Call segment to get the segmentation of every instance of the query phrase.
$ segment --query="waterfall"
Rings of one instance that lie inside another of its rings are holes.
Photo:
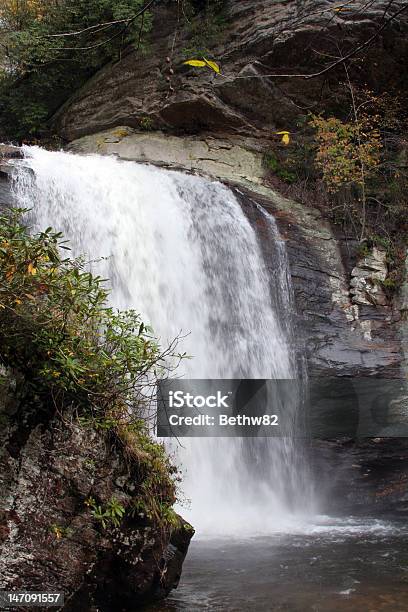
[[[179,349],[187,352],[192,358],[183,362],[177,374],[191,378],[295,378],[296,367],[289,323],[290,286],[285,248],[272,218],[268,216],[270,239],[276,242],[273,279],[268,272],[258,239],[235,194],[218,182],[107,157],[75,155],[61,152],[49,152],[36,147],[26,147],[24,162],[18,162],[13,190],[19,206],[31,209],[31,224],[38,230],[51,226],[69,239],[73,255],[84,254],[97,274],[110,279],[113,305],[119,308],[135,308],[152,327],[164,347],[176,336],[183,335]],[[290,438],[261,438],[206,438],[182,439],[182,447],[173,443],[185,478],[182,487],[185,497],[191,500],[191,507],[181,511],[201,533],[254,533],[290,529],[307,507],[307,476],[299,452]]]

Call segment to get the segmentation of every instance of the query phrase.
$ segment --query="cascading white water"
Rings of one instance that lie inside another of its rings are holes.
[[[183,362],[178,374],[194,378],[292,378],[296,372],[289,341],[289,326],[279,321],[277,304],[286,305],[290,303],[286,257],[282,243],[277,243],[275,298],[257,237],[233,192],[218,182],[100,156],[80,156],[59,152],[49,152],[35,147],[25,149],[25,159],[16,173],[14,191],[19,206],[32,209],[32,219],[35,230],[51,226],[67,236],[74,255],[84,254],[91,260],[106,258],[96,264],[98,273],[111,280],[113,304],[120,308],[135,307],[152,326],[164,347],[178,334],[187,334],[179,348],[193,357]],[[305,511],[305,480],[291,439],[257,438],[194,438],[184,442],[177,452],[184,474],[183,492],[192,505],[182,511],[200,533],[253,533],[287,529],[297,515]],[[275,223],[269,218],[272,240],[277,238]]]

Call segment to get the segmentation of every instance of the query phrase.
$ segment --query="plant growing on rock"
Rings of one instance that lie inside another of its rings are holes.
[[[91,511],[92,516],[98,521],[99,521],[104,529],[111,525],[115,527],[119,527],[126,511],[125,507],[114,497],[109,500],[105,507],[97,503],[93,496],[85,500],[85,504]]]
[[[146,116],[141,118],[139,123],[140,127],[143,131],[152,131],[154,128],[153,118]]]
[[[367,181],[378,173],[380,164],[382,144],[380,133],[378,126],[379,120],[378,114],[373,116],[364,112],[358,113],[356,108],[354,94],[352,94],[354,117],[353,121],[343,121],[334,117],[325,118],[314,116],[311,120],[311,124],[316,130],[316,138],[318,145],[316,156],[316,163],[321,172],[329,193],[337,193],[341,190],[355,189],[357,193],[357,201],[361,201],[361,227],[360,240],[365,239],[367,199]]]
[[[342,187],[354,185],[362,189],[367,178],[374,175],[378,170],[382,145],[378,128],[373,124],[366,115],[359,124],[352,122],[346,122],[334,117],[325,118],[314,116],[311,120],[311,124],[316,130],[316,138],[318,146],[316,156],[316,162],[322,173],[324,181],[330,193],[338,192]]]
[[[326,193],[326,205],[332,218],[343,225],[346,232],[362,242],[367,241],[386,246],[392,286],[398,286],[402,278],[402,267],[407,239],[406,213],[407,199],[406,144],[405,135],[407,123],[406,111],[398,95],[388,92],[376,94],[351,83],[346,66],[347,86],[351,99],[348,118],[312,116],[309,124],[314,128],[317,145],[315,152],[315,166],[319,170]]]
[[[71,535],[72,535],[72,529],[56,524],[52,524],[50,530],[51,528],[51,531],[54,535],[57,540],[60,540]]]
[[[169,360],[176,364],[184,356],[176,352],[177,339],[165,351],[160,348],[149,327],[145,325],[135,311],[116,311],[108,305],[108,292],[102,279],[89,273],[82,259],[62,258],[60,248],[67,248],[60,235],[49,229],[33,235],[22,223],[22,210],[0,215],[0,364],[23,377],[27,397],[36,399],[49,414],[75,410],[84,427],[91,427],[123,448],[125,457],[137,466],[137,489],[134,494],[152,509],[153,515],[159,515],[160,508],[173,505],[176,494],[176,471],[162,445],[150,438],[148,415],[157,377],[166,375]],[[96,518],[115,524],[123,514],[121,508],[113,502],[105,508],[93,507]]]

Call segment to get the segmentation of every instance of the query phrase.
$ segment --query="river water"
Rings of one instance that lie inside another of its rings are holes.
[[[350,518],[337,520],[321,517],[320,522],[310,526],[304,533],[280,534],[252,538],[228,539],[219,538],[193,539],[184,567],[180,585],[164,602],[148,608],[149,612],[194,612],[198,611],[225,612],[261,612],[265,611],[302,612],[406,612],[408,608],[408,554],[407,527],[397,522],[365,521]]]

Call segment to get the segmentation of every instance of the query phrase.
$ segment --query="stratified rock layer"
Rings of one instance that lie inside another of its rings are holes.
[[[55,119],[54,124],[63,137],[70,140],[120,125],[152,129],[164,128],[173,132],[182,130],[191,133],[212,132],[269,137],[277,129],[292,129],[298,117],[310,111],[321,112],[323,108],[339,108],[345,100],[350,101],[343,64],[309,80],[297,77],[255,78],[267,74],[292,75],[309,75],[320,72],[342,54],[346,55],[375,36],[373,43],[364,48],[364,61],[352,62],[349,71],[350,78],[369,87],[381,87],[385,91],[402,83],[407,54],[407,10],[383,28],[386,19],[400,8],[400,2],[391,7],[388,0],[367,3],[362,0],[358,0],[338,11],[338,0],[257,0],[235,0],[227,2],[222,27],[213,41],[208,39],[211,55],[221,64],[222,74],[218,75],[207,69],[197,69],[182,65],[187,56],[183,50],[194,46],[188,26],[180,29],[177,23],[177,11],[173,3],[157,5],[147,54],[143,55],[130,48],[119,61],[104,68],[68,102]],[[205,37],[205,23],[196,26],[202,28]]]

